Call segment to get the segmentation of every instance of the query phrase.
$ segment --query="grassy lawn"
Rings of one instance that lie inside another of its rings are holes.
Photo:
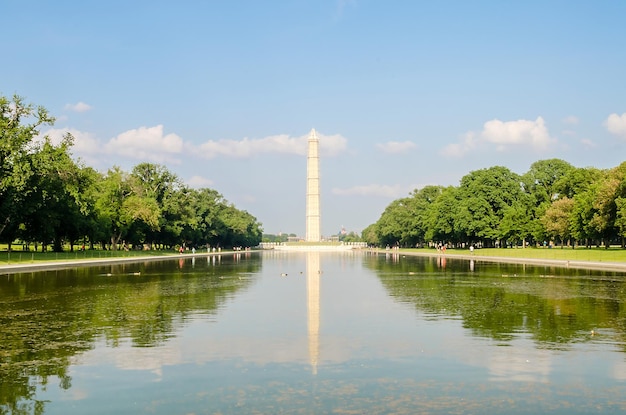
[[[585,261],[600,262],[626,262],[626,250],[619,247],[612,247],[608,249],[602,248],[591,248],[577,247],[576,249],[555,247],[550,249],[542,247],[538,248],[532,247],[526,248],[495,248],[475,249],[472,255],[478,257],[482,256],[497,257],[542,259],[555,260]],[[446,255],[470,255],[469,249],[446,249]],[[431,255],[438,252],[433,249],[403,249],[400,251],[430,253]]]

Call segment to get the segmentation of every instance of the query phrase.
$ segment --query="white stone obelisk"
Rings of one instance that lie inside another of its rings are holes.
[[[306,205],[306,242],[317,242],[321,241],[320,228],[320,193],[319,170],[319,140],[316,135],[315,129],[312,129],[308,139],[307,166],[307,182]]]

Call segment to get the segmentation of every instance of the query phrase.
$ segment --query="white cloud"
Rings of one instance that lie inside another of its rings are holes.
[[[378,144],[375,146],[384,152],[392,154],[403,153],[407,151],[416,147],[415,143],[409,141],[399,142],[395,141],[391,141],[386,143]]]
[[[80,156],[85,155],[91,155],[99,153],[101,150],[101,145],[98,139],[92,134],[88,132],[83,132],[72,128],[66,129],[58,129],[52,128],[43,133],[44,136],[48,136],[53,144],[58,145],[66,133],[70,133],[74,138],[74,143],[71,149],[72,153]]]
[[[70,152],[73,156],[78,157],[87,164],[95,167],[100,164],[102,160],[101,156],[103,151],[101,142],[92,133],[81,131],[71,128],[60,129],[52,128],[42,133],[37,137],[37,140],[41,141],[45,135],[47,136],[52,144],[57,145],[61,143],[63,137],[68,133],[72,135],[74,139]]]
[[[563,123],[565,124],[572,125],[576,125],[579,123],[579,119],[575,116],[571,115],[562,120]]]
[[[537,151],[542,151],[556,144],[557,140],[550,136],[548,130],[542,117],[539,117],[535,120],[524,120],[508,121],[504,122],[497,119],[491,120],[484,123],[482,132],[479,135],[471,131],[463,135],[459,143],[450,144],[443,148],[440,153],[447,157],[461,157],[480,146],[484,147],[494,145],[497,151],[507,151],[513,148],[527,148]]]
[[[389,185],[370,184],[366,185],[354,186],[346,189],[334,188],[332,190],[332,194],[340,196],[371,196],[391,198],[395,198],[407,196],[410,192],[416,188],[415,186]]]
[[[80,157],[92,165],[97,165],[102,156],[108,154],[127,157],[144,161],[176,163],[180,161],[175,157],[181,154],[183,149],[183,140],[175,134],[164,135],[162,124],[154,127],[142,127],[124,132],[104,143],[92,134],[71,128],[61,129],[50,129],[43,134],[48,136],[53,144],[59,144],[66,133],[70,133],[74,138],[74,143],[70,150],[73,155]]]
[[[285,134],[255,139],[245,138],[241,140],[231,140],[223,139],[215,141],[210,140],[200,145],[198,151],[202,157],[210,159],[220,156],[239,158],[247,158],[264,153],[306,155],[308,135],[297,137],[291,137]],[[340,135],[324,135],[317,132],[320,144],[320,154],[327,156],[334,156],[344,151],[347,147],[347,140]]]
[[[223,139],[215,141],[210,140],[200,145],[201,155],[206,158],[212,158],[220,156],[239,158],[247,158],[262,153],[302,154],[304,148],[297,138],[292,138],[287,135],[276,135],[258,139],[251,139],[245,138],[241,140],[231,140]]]
[[[449,144],[443,148],[440,152],[440,154],[446,157],[455,158],[459,158],[463,156],[470,151],[476,146],[476,137],[475,133],[471,132],[466,132],[461,138],[460,143],[455,143]]]
[[[215,183],[210,179],[195,175],[190,178],[187,182],[188,185],[193,188],[206,188],[211,186]]]
[[[508,147],[512,145],[528,145],[535,149],[546,149],[554,140],[550,137],[542,117],[538,117],[535,121],[526,120],[522,120],[503,122],[499,120],[492,120],[485,123],[481,135],[481,137],[490,143],[496,144],[499,151],[503,151]]]
[[[621,116],[615,113],[611,113],[607,119],[604,124],[609,132],[613,134],[621,137],[626,139],[626,113],[623,113]]]
[[[90,164],[97,165],[104,155],[120,156],[142,161],[179,164],[184,154],[189,154],[190,157],[212,158],[220,156],[239,158],[247,158],[261,154],[285,154],[306,155],[308,135],[297,137],[291,137],[287,135],[278,135],[257,139],[228,140],[210,141],[198,146],[186,142],[175,133],[165,134],[163,124],[151,127],[141,127],[123,132],[107,141],[100,140],[92,134],[71,128],[59,129],[50,129],[40,135],[40,141],[45,134],[50,137],[53,143],[58,144],[65,133],[70,132],[74,137],[74,144],[71,150],[73,154],[82,158]],[[317,133],[320,140],[320,153],[324,156],[334,156],[346,150],[348,141],[341,135],[325,135]],[[199,177],[192,177],[191,187],[206,187],[213,184],[210,180]]]
[[[331,135],[325,135],[317,133],[317,135],[320,140],[320,152],[322,156],[328,156],[332,157],[337,155],[341,153],[347,149],[347,139],[339,134]],[[305,143],[308,138],[308,134],[305,138]],[[305,151],[303,154],[307,153]]]
[[[164,135],[163,129],[163,125],[158,125],[153,127],[143,127],[126,131],[111,139],[105,146],[105,150],[109,153],[119,155],[144,161],[150,161],[160,163],[165,162],[180,163],[178,156],[183,152],[183,142],[182,138],[175,134],[170,134]]]
[[[81,101],[75,104],[66,104],[64,109],[68,110],[81,113],[86,112],[92,109],[92,106],[89,105]]]

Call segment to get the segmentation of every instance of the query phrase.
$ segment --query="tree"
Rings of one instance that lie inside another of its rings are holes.
[[[458,188],[450,186],[442,189],[441,194],[433,202],[429,208],[426,219],[427,223],[425,236],[425,240],[430,241],[453,241],[457,242],[460,239],[455,221],[457,214],[457,209],[459,205]]]
[[[379,246],[380,245],[380,241],[378,237],[377,225],[375,224],[371,224],[364,229],[361,234],[361,239],[369,245],[375,246]]]
[[[622,248],[626,247],[625,241],[626,237],[626,197],[618,197],[615,201],[617,209],[616,216],[615,225],[618,231],[618,235],[620,236],[622,242],[621,243]]]
[[[159,225],[159,217],[160,213],[158,205],[155,199],[141,194],[138,184],[133,178],[118,167],[111,168],[100,184],[99,196],[95,204],[98,215],[108,232],[111,249],[115,250],[120,242],[127,236],[132,226],[138,222],[142,222],[152,229],[157,229]]]
[[[570,164],[560,159],[539,160],[532,164],[528,172],[522,176],[525,190],[532,195],[536,207],[546,202],[550,203],[554,200],[558,199],[561,195],[557,183],[562,182],[563,178],[568,176],[575,168]]]
[[[575,201],[564,196],[563,198],[554,201],[544,214],[541,220],[549,236],[560,241],[562,246],[567,239],[569,246],[569,241],[571,236],[570,223],[570,219],[574,210]]]
[[[606,249],[610,245],[610,241],[619,235],[619,227],[621,223],[621,216],[618,219],[618,213],[621,215],[621,210],[618,210],[617,200],[626,196],[626,161],[619,166],[609,170],[606,173],[598,183],[593,203],[593,207],[595,211],[591,220],[591,224],[604,240]]]
[[[521,201],[512,203],[514,205],[506,207],[500,224],[500,237],[508,241],[515,242],[522,242],[522,246],[526,247],[526,242],[531,236],[530,226],[531,220],[531,215],[528,204]]]
[[[54,120],[43,107],[25,103],[22,97],[14,95],[12,101],[0,95],[0,234],[5,241],[12,242],[19,228],[21,214],[24,212],[24,205],[32,190],[29,186],[29,182],[34,173],[32,167],[32,156],[33,142],[39,134],[39,128],[44,125],[52,125]]]
[[[256,218],[247,212],[238,209],[223,198],[221,194],[211,189],[204,188],[197,190],[188,190],[188,199],[190,211],[185,223],[181,223],[181,236],[183,243],[195,246],[205,245],[214,246],[257,246],[261,241],[263,236],[261,224],[257,222]]]
[[[498,166],[472,172],[462,178],[458,193],[459,204],[455,221],[455,225],[460,233],[471,239],[478,238],[493,242],[503,237],[504,233],[500,227],[505,213],[508,209],[518,203],[523,203],[524,198],[521,183],[521,177],[503,166]]]
[[[560,159],[554,159],[540,160],[531,165],[529,171],[522,176],[523,185],[525,192],[528,197],[527,201],[529,205],[528,212],[530,216],[528,223],[527,233],[533,237],[536,241],[546,238],[546,230],[541,219],[553,201],[565,196],[572,197],[573,188],[567,186],[574,184],[565,180],[568,177],[576,170],[572,165]]]
[[[401,199],[395,200],[389,204],[377,222],[377,226],[376,226],[378,238],[381,244],[392,246],[399,245],[402,241],[404,228],[409,225],[410,215],[405,198]]]
[[[204,188],[191,191],[192,204],[191,205],[194,221],[189,223],[186,228],[190,239],[194,239],[197,244],[206,244],[212,246],[219,246],[225,244],[222,236],[227,233],[227,229],[220,216],[222,208],[226,203],[222,195],[213,189]]]
[[[407,243],[412,246],[426,242],[426,237],[429,229],[430,213],[433,206],[443,193],[445,188],[442,186],[426,186],[420,190],[416,190],[412,193],[409,206],[413,209],[413,219],[412,224],[413,228]]]
[[[133,231],[138,242],[147,242],[150,246],[154,243],[165,243],[172,245],[177,243],[180,235],[180,222],[170,227],[170,222],[187,221],[190,216],[184,214],[190,211],[180,204],[188,201],[185,186],[179,178],[164,166],[150,163],[140,163],[132,169],[131,175],[136,186],[136,194],[146,200],[154,200],[160,212],[157,228],[143,221],[135,222]]]
[[[576,195],[587,190],[592,184],[596,182],[602,177],[603,173],[602,171],[596,168],[573,168],[559,178],[554,182],[553,189],[561,198],[566,196],[571,199]]]
[[[382,245],[389,245],[415,246],[425,242],[426,234],[428,230],[430,206],[439,198],[443,191],[443,187],[439,186],[427,186],[419,190],[414,190],[408,197],[396,200],[389,204],[378,221],[376,226],[377,238]]]
[[[596,212],[594,205],[594,200],[597,192],[598,184],[593,184],[584,191],[575,195],[574,200],[574,204],[572,214],[570,218],[570,227],[573,237],[577,240],[584,241],[586,246],[590,247],[593,241],[599,239],[601,235],[593,224],[592,221]]]
[[[38,241],[42,243],[42,250],[47,244],[52,242],[54,251],[59,252],[63,250],[63,244],[65,240],[70,240],[73,244],[80,235],[80,227],[83,222],[83,212],[81,212],[80,202],[82,189],[80,185],[80,169],[72,159],[69,153],[69,149],[73,142],[73,136],[66,134],[59,145],[53,145],[48,137],[44,137],[43,143],[34,145],[31,154],[31,164],[34,175],[30,177],[28,182],[30,190],[23,212],[24,230],[21,237],[28,241]]]
[[[133,168],[131,174],[137,181],[138,185],[137,192],[139,196],[153,198],[161,205],[166,197],[173,192],[183,187],[183,184],[177,176],[162,165],[149,163],[140,163]]]
[[[224,226],[225,231],[221,236],[223,245],[232,247],[237,246],[255,246],[260,243],[262,235],[261,225],[257,223],[255,218],[247,212],[237,209],[231,204],[225,204],[220,211],[219,220]]]

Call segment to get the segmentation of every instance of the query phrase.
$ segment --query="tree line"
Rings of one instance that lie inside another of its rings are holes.
[[[377,222],[362,231],[362,239],[372,245],[411,247],[438,244],[450,244],[454,246],[472,246],[495,247],[555,244],[563,246],[609,246],[618,242],[623,248],[626,235],[626,162],[610,169],[578,168],[559,158],[536,161],[525,174],[519,175],[502,166],[496,166],[471,172],[463,177],[458,186],[429,186],[415,190],[406,197],[395,200],[387,206]]]
[[[39,246],[45,251],[50,245],[56,252],[68,245],[72,251],[75,246],[109,249],[146,247],[168,249],[177,246],[199,247],[204,246],[256,246],[261,241],[262,227],[255,217],[245,211],[238,209],[215,190],[207,188],[193,189],[188,187],[174,174],[160,164],[140,163],[129,172],[115,166],[103,174],[73,159],[70,152],[74,139],[68,132],[58,144],[52,143],[49,137],[40,138],[40,127],[54,124],[54,119],[45,108],[27,103],[18,95],[10,99],[0,96],[0,242],[10,245],[17,242]]]

